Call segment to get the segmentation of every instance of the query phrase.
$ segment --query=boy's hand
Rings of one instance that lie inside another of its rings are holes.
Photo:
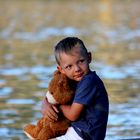
[[[57,121],[58,117],[57,113],[59,113],[59,112],[55,105],[50,104],[47,100],[46,97],[44,100],[43,98],[42,106],[42,110],[41,110],[44,117],[45,117],[49,120],[53,122],[56,121]]]

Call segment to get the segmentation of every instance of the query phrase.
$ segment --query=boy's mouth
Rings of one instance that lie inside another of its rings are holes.
[[[79,78],[83,77],[83,73],[79,73],[81,74],[74,75],[74,78]]]

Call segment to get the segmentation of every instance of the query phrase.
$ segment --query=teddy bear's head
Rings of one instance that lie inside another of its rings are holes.
[[[74,94],[75,88],[76,83],[68,78],[64,75],[65,74],[60,73],[58,70],[54,72],[54,74],[53,78],[50,82],[48,87],[48,91],[46,95],[47,98],[49,103],[54,104],[67,104],[71,102],[72,102],[72,101]]]

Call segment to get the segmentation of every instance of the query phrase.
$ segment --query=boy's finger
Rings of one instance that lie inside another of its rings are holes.
[[[59,111],[56,106],[52,106],[55,112],[58,113],[59,113]]]
[[[47,118],[51,121],[53,122],[57,120],[57,117],[52,115],[48,115]]]
[[[58,118],[57,114],[54,109],[50,110],[49,110],[48,114],[47,114],[50,119],[54,121],[56,121]],[[53,106],[52,105],[52,107],[53,107]]]

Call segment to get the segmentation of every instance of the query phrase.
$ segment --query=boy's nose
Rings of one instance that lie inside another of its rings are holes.
[[[75,71],[79,71],[80,70],[80,66],[79,65],[75,65]]]

